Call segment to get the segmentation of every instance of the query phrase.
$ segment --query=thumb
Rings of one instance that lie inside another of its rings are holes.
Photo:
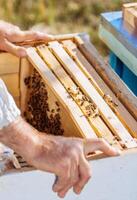
[[[3,50],[7,52],[11,53],[19,57],[26,57],[27,56],[26,49],[23,47],[17,46],[10,42],[6,39],[2,42],[1,46],[1,50]]]
[[[88,139],[84,141],[84,153],[86,157],[88,154],[98,150],[102,151],[103,153],[109,156],[116,156],[121,154],[121,151],[116,149],[110,145],[108,143],[106,140],[98,138],[99,139]]]
[[[20,33],[20,37],[19,37],[22,41],[29,40],[44,40],[48,42],[48,41],[52,41],[55,40],[53,35],[42,33],[44,32],[34,31],[21,31]]]

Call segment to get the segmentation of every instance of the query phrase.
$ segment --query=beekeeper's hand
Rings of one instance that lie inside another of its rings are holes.
[[[76,194],[80,194],[85,185],[89,180],[91,177],[91,169],[86,157],[89,153],[99,150],[105,153],[106,155],[113,156],[119,155],[119,152],[117,151],[108,144],[105,140],[101,139],[89,139],[85,140],[78,138],[68,138],[56,136],[47,135],[47,136],[42,135],[38,138],[39,142],[37,143],[42,144],[37,149],[39,153],[37,155],[34,160],[36,162],[32,163],[38,168],[53,173],[57,176],[57,180],[55,182],[53,186],[53,191],[57,193],[59,197],[60,197],[64,198],[69,189],[73,188],[73,190]]]
[[[69,189],[73,188],[74,192],[78,194],[80,193],[85,185],[91,177],[91,170],[88,162],[86,159],[86,155],[97,150],[99,150],[110,156],[115,156],[119,154],[119,152],[109,145],[105,140],[101,139],[89,139],[85,140],[78,138],[67,138],[59,136],[48,135],[45,133],[41,133],[32,127],[19,116],[15,121],[5,128],[0,131],[0,141],[11,148],[24,158],[27,162],[35,167],[35,168],[52,173],[53,173],[58,177],[56,181],[53,186],[53,191],[57,193],[61,197],[65,196]]]
[[[25,57],[27,55],[26,53],[26,49],[23,47],[17,46],[13,43],[18,42],[23,42],[27,40],[39,40],[52,41],[54,36],[50,35],[36,31],[23,31],[18,27],[16,26],[3,21],[0,21],[0,50],[5,50],[3,51],[9,52],[17,56],[21,57]]]

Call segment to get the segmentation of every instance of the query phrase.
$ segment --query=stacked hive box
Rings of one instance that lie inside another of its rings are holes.
[[[112,79],[105,74],[113,72],[103,70],[104,63],[100,63],[98,55],[96,51],[90,43],[90,42],[78,36],[68,37],[64,38],[59,39],[61,40],[51,42],[47,45],[40,41],[31,45],[27,50],[28,54],[28,59],[22,59],[20,65],[19,81],[20,95],[20,106],[23,115],[28,122],[40,131],[56,135],[73,136],[87,138],[103,137],[112,145],[123,150],[133,149],[137,147],[137,142],[133,139],[137,137],[137,113],[136,100],[114,73]],[[27,167],[26,163],[19,156],[18,158],[22,167]],[[113,83],[119,84],[119,88],[116,84]],[[126,94],[127,98],[124,98]],[[96,157],[96,155],[91,157]]]
[[[19,89],[19,59],[16,57],[8,53],[1,53],[0,56],[0,77],[5,83],[8,87],[9,92],[13,95],[13,97],[15,100],[18,106],[19,106],[19,98],[20,94]]]
[[[137,3],[126,3],[128,4],[124,4],[123,7],[123,13],[124,21],[130,25],[134,30],[136,33],[137,25]]]

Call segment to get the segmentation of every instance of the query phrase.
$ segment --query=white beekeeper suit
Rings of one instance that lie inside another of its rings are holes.
[[[15,120],[20,114],[20,112],[16,105],[14,100],[12,96],[9,93],[3,81],[0,78],[0,129],[6,126]]]
[[[6,86],[2,80],[0,78],[0,129],[1,129],[7,126],[11,123],[20,115],[20,111],[17,107],[13,98],[9,93]],[[13,152],[14,151],[10,149],[4,145],[0,143],[0,171],[2,170],[7,159],[12,158]],[[5,162],[2,162],[3,161]]]

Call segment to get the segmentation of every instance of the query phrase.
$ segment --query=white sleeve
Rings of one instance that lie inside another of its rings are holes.
[[[17,107],[13,98],[9,93],[6,87],[6,86],[2,80],[0,78],[0,129],[2,129],[2,128],[7,126],[11,123],[20,115],[20,111]]]

